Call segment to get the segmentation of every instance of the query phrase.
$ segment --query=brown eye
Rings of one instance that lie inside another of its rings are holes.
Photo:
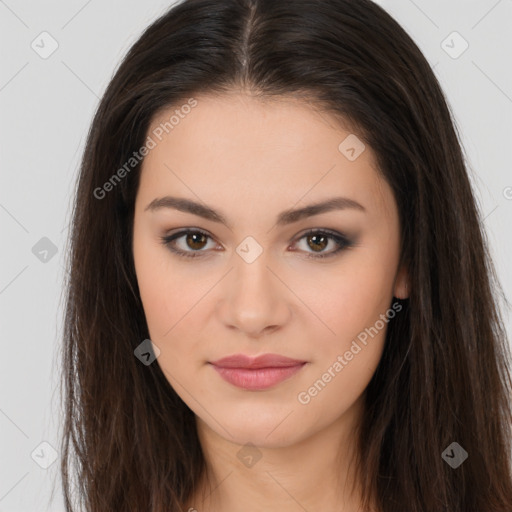
[[[205,256],[208,251],[204,250],[208,243],[208,241],[212,239],[210,235],[201,231],[189,229],[190,230],[183,230],[174,234],[162,237],[161,238],[162,243],[172,252],[180,256],[191,258]]]
[[[323,235],[313,234],[315,235],[311,235],[307,236],[308,244],[308,246],[314,250],[315,251],[322,251],[328,244],[329,237],[327,237]]]
[[[343,250],[354,246],[354,243],[341,233],[322,230],[311,230],[298,239],[298,241],[306,240],[306,247],[300,248],[300,252],[305,252],[308,258],[320,259],[333,256]],[[206,248],[209,241],[213,241],[213,238],[205,232],[195,229],[187,229],[171,235],[161,237],[162,243],[172,252],[180,256],[188,258],[203,257],[208,256],[209,251]],[[331,242],[334,244],[334,249],[329,251],[325,251]]]
[[[344,235],[340,233],[323,230],[311,230],[298,239],[299,242],[304,239],[306,241],[305,248],[298,248],[306,252],[307,257],[317,259],[325,258],[333,256],[343,250],[354,246],[354,242],[350,240]],[[334,250],[326,251],[325,250],[329,245],[331,241],[334,246]]]
[[[185,241],[188,247],[195,250],[199,250],[203,248],[206,243],[207,236],[200,232],[191,232],[186,235]]]

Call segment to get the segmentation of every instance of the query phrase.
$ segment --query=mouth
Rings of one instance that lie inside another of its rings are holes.
[[[289,358],[273,354],[267,354],[253,358],[242,354],[238,354],[210,362],[212,366],[224,380],[239,388],[247,390],[264,390],[272,387],[290,378],[301,370],[308,362]]]

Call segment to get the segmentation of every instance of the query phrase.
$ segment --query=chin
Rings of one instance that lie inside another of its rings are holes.
[[[288,446],[300,441],[301,434],[304,434],[303,430],[299,431],[297,427],[296,419],[291,421],[293,413],[286,418],[290,411],[285,414],[281,413],[274,415],[255,414],[247,415],[243,418],[238,417],[234,418],[227,414],[221,415],[224,419],[222,423],[226,430],[225,430],[218,424],[209,420],[208,427],[213,430],[220,436],[228,441],[242,446],[248,443],[264,448],[272,448]],[[302,429],[305,425],[301,425]]]

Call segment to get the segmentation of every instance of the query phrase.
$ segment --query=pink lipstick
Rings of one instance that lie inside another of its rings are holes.
[[[232,384],[240,388],[248,390],[263,390],[271,387],[289,378],[300,370],[306,363],[306,361],[297,360],[274,354],[266,354],[256,357],[250,357],[243,354],[236,354],[231,356],[219,359],[210,363],[223,379]]]

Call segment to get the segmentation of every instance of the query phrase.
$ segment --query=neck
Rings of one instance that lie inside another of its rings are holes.
[[[206,462],[206,470],[198,488],[188,501],[184,510],[235,512],[242,508],[247,512],[266,510],[270,511],[289,512],[300,510],[334,510],[346,512],[361,512],[361,491],[355,472],[354,465],[357,445],[355,437],[362,409],[362,396],[344,415],[333,422],[327,427],[295,443],[287,444],[285,440],[258,446],[237,444],[213,431],[204,421],[196,416],[198,433]]]

